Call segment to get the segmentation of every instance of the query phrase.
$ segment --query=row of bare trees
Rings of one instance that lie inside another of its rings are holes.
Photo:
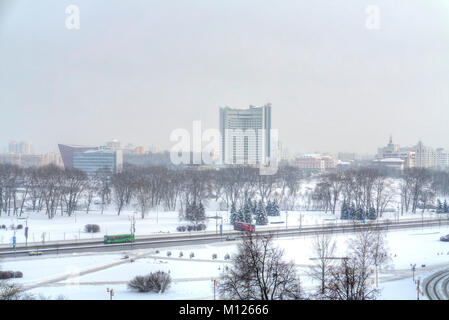
[[[370,225],[358,231],[353,238],[349,239],[346,252],[343,257],[336,255],[336,243],[331,234],[323,234],[317,235],[313,243],[313,251],[316,256],[314,264],[310,267],[309,276],[319,282],[314,297],[319,299],[340,300],[371,300],[376,298],[379,293],[378,286],[378,270],[382,267],[386,266],[390,260],[389,254],[385,240],[385,233],[374,225]]]
[[[321,207],[325,212],[330,211],[333,215],[337,211],[339,203],[353,203],[355,207],[363,209],[364,212],[368,212],[371,208],[375,208],[376,214],[381,216],[383,212],[392,199],[395,194],[393,187],[393,181],[383,173],[374,168],[360,168],[341,172],[335,172],[323,174],[316,185],[313,196],[315,200],[319,201]]]
[[[87,175],[79,170],[69,169],[64,170],[58,167],[52,165],[38,168],[21,168],[14,165],[0,164],[0,214],[15,215],[21,216],[27,203],[30,210],[37,211],[45,210],[49,218],[54,217],[58,210],[69,215],[73,213],[81,197],[87,189],[92,187],[92,179],[89,179]]]
[[[21,215],[25,208],[35,211],[45,211],[50,219],[58,213],[70,215],[82,205],[88,213],[94,201],[101,204],[101,211],[112,202],[120,215],[124,207],[136,205],[143,218],[152,207],[161,206],[166,210],[173,211],[179,208],[183,209],[186,203],[206,203],[211,199],[218,201],[224,210],[229,209],[232,204],[240,206],[250,199],[258,199],[264,201],[276,198],[282,210],[294,210],[301,194],[300,188],[305,178],[301,170],[291,166],[282,166],[275,175],[260,175],[257,167],[239,166],[216,169],[212,168],[184,167],[171,168],[159,166],[145,167],[127,165],[122,172],[111,175],[102,170],[91,176],[74,169],[63,169],[52,165],[38,168],[23,168],[7,164],[0,164],[0,214]],[[334,214],[341,203],[350,203],[366,212],[373,208],[380,217],[395,196],[400,196],[402,212],[416,212],[417,208],[424,208],[431,203],[435,195],[439,193],[443,195],[449,192],[449,174],[432,172],[428,170],[416,168],[406,169],[398,179],[394,179],[373,168],[361,168],[346,171],[325,173],[318,177],[316,187],[309,196],[313,201],[315,209],[328,211]]]
[[[265,200],[275,195],[286,203],[293,203],[301,180],[301,171],[292,167],[282,167],[276,176],[261,176],[257,168],[242,166],[217,169],[200,169],[196,167],[178,167],[180,168],[126,166],[122,172],[110,175],[103,171],[91,176],[75,169],[64,169],[54,166],[24,169],[14,165],[2,164],[0,168],[0,214],[21,215],[26,207],[33,211],[45,211],[50,219],[58,213],[70,215],[82,204],[88,213],[95,199],[101,204],[101,212],[107,205],[114,203],[118,216],[124,208],[132,204],[137,206],[143,218],[152,207],[159,206],[171,211],[184,207],[186,203],[206,203],[209,198],[222,202],[227,209],[232,204],[244,203],[249,199],[258,196]]]
[[[286,206],[293,207],[297,193],[299,189],[302,175],[300,170],[294,167],[281,167],[277,174],[269,176],[259,174],[259,169],[247,166],[239,166],[216,169],[201,169],[194,167],[173,168],[159,167],[144,167],[128,166],[123,172],[115,175],[111,178],[112,200],[116,204],[119,215],[123,207],[129,205],[135,198],[143,218],[150,208],[160,205],[166,210],[175,211],[179,206],[182,210],[187,203],[207,203],[211,198],[224,204],[225,209],[230,208],[232,204],[238,205],[246,203],[250,199],[258,198],[264,201],[272,197],[279,199]]]
[[[338,172],[324,173],[319,179],[311,196],[316,208],[335,214],[339,204],[343,203],[352,204],[357,208],[361,208],[364,212],[369,212],[370,208],[374,208],[377,216],[381,216],[389,204],[392,204],[392,200],[396,197],[400,198],[401,208],[401,212],[410,212],[415,213],[418,207],[424,209],[428,207],[433,201],[436,194],[447,195],[449,191],[449,176],[448,172],[432,171],[422,168],[411,168],[405,169],[399,177],[393,179],[377,169],[368,167]]]

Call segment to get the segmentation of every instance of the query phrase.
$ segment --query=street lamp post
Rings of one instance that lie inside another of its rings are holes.
[[[114,295],[114,289],[113,288],[109,289],[111,288],[107,288],[107,293],[109,293],[110,300],[112,300],[112,298]]]
[[[410,264],[412,272],[413,281],[415,281],[414,276],[416,269],[416,263],[414,264]]]

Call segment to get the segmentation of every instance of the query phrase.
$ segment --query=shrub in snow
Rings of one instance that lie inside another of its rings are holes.
[[[179,254],[180,259],[182,256],[183,258],[183,254],[182,250]]]
[[[14,278],[23,278],[23,273],[19,271],[15,271],[14,274]]]
[[[2,229],[6,229],[6,227],[4,224],[2,225],[1,226]]]
[[[85,232],[94,233],[96,233],[100,231],[100,227],[98,225],[94,224],[88,224],[86,225],[85,226]]]
[[[193,258],[194,257],[194,253],[192,251],[190,254],[190,258]]]
[[[157,255],[159,253],[161,252],[158,250],[155,251]]]
[[[23,225],[19,224],[16,229],[23,229]]]
[[[171,256],[171,251],[167,251],[167,255],[168,257]]]
[[[178,232],[185,232],[186,231],[186,227],[184,226],[178,226],[177,229]]]
[[[229,260],[230,259],[230,255],[228,254],[227,253],[224,257],[225,260]]]
[[[188,232],[195,231],[201,231],[206,229],[206,225],[202,223],[195,225],[179,226],[175,229],[179,232],[183,232],[188,231]]]
[[[215,253],[213,254],[212,255],[212,259],[217,259],[217,254]]]
[[[171,278],[169,274],[165,272],[161,271],[156,271],[158,272],[153,272],[145,276],[137,276],[132,280],[128,284],[128,288],[140,292],[147,292],[164,293],[169,286],[171,282]]]
[[[14,278],[14,272],[12,271],[0,271],[0,280],[2,280]]]

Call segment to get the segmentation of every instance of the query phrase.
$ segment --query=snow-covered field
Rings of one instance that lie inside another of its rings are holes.
[[[0,261],[0,265],[3,270],[21,270],[25,276],[17,282],[25,285],[42,283],[42,286],[30,290],[31,293],[54,297],[62,295],[69,299],[105,299],[109,298],[106,288],[113,288],[115,293],[114,299],[213,299],[213,278],[219,275],[228,262],[224,260],[224,255],[236,253],[236,242],[223,241],[213,244],[159,249],[159,254],[153,249],[144,249],[117,253],[57,255],[21,258],[8,258]],[[439,241],[439,237],[449,233],[449,227],[432,227],[387,232],[387,242],[391,255],[391,260],[388,267],[380,272],[381,299],[416,299],[416,285],[412,280],[411,264],[416,264],[417,270],[414,277],[421,279],[435,271],[449,265],[449,243]],[[297,264],[304,288],[310,291],[316,284],[306,276],[307,265],[313,262],[309,259],[313,257],[312,244],[313,237],[280,238],[275,241],[276,245],[284,249],[286,259],[292,260]],[[142,275],[159,270],[169,271],[174,281],[166,294],[136,293],[128,290],[125,283],[137,275]],[[346,252],[348,238],[354,235],[340,234],[335,236],[337,243],[337,255]],[[71,276],[57,282],[43,283],[63,275]],[[132,262],[121,259],[125,254],[136,259]],[[79,274],[89,270],[93,272],[79,276]],[[217,260],[212,259],[213,253],[217,254]],[[167,251],[171,251],[171,257],[167,256]],[[195,257],[189,257],[192,251]],[[183,257],[178,256],[182,250]]]

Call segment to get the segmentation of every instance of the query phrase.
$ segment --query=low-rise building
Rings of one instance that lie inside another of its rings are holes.
[[[108,171],[112,173],[117,173],[122,171],[123,165],[123,161],[122,154],[121,150],[100,149],[98,150],[90,150],[82,152],[74,152],[73,157],[73,168],[83,171],[89,175],[93,175],[99,171]]]

